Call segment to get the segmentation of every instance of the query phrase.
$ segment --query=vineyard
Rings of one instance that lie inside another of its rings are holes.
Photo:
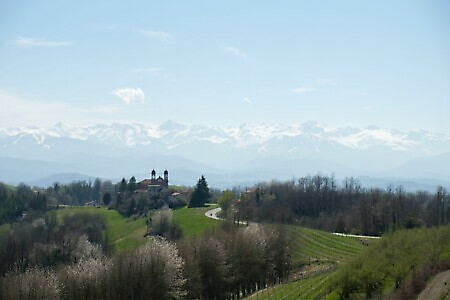
[[[271,286],[252,295],[247,299],[333,299],[335,296],[330,286],[339,267],[349,262],[358,254],[367,249],[370,243],[376,243],[376,241],[362,238],[339,236],[329,233],[317,230],[295,226],[288,226],[288,232],[293,241],[292,257],[293,269],[297,270],[292,274],[289,282]]]

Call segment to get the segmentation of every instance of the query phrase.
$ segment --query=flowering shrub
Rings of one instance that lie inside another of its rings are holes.
[[[54,272],[49,270],[35,267],[24,272],[13,271],[0,279],[0,299],[59,299],[62,286]]]

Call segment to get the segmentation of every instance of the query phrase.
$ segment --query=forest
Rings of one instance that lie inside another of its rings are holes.
[[[390,186],[385,189],[362,188],[357,179],[347,177],[342,184],[338,184],[333,176],[316,175],[303,177],[296,181],[280,182],[275,181],[259,184],[254,187],[243,192],[241,197],[234,205],[235,209],[232,213],[234,218],[246,219],[258,222],[271,222],[301,225],[334,232],[381,236],[386,231],[404,228],[412,228],[424,226],[437,226],[447,224],[450,220],[450,198],[445,188],[437,187],[435,195],[425,192],[406,192],[401,186],[395,187]],[[228,206],[222,206],[225,210]]]

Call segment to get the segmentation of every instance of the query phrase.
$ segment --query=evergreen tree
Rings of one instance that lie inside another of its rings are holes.
[[[205,177],[202,175],[192,193],[190,198],[189,207],[202,207],[211,196]]]
[[[127,213],[128,217],[129,216],[133,215],[134,212],[136,207],[136,202],[134,198],[132,198],[128,206]]]
[[[122,194],[124,194],[126,192],[127,188],[127,182],[125,178],[122,178],[119,188],[119,192]]]
[[[130,193],[132,193],[136,190],[137,186],[136,180],[135,176],[132,176],[129,181],[128,184],[128,189]]]
[[[99,178],[96,178],[94,182],[94,183],[92,191],[92,196],[93,200],[97,203],[100,201],[101,189],[102,182],[101,181]]]
[[[108,206],[111,201],[111,197],[112,198],[110,193],[108,192],[106,192],[103,196],[103,200],[102,198],[104,205]]]

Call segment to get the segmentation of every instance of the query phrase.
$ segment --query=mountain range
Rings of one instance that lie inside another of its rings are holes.
[[[307,122],[299,125],[265,124],[252,125],[248,124],[232,127],[223,127],[197,124],[189,125],[168,121],[156,126],[147,126],[140,124],[100,124],[82,127],[70,126],[60,123],[48,128],[34,126],[19,128],[12,127],[0,128],[0,181],[15,184],[22,182],[44,186],[55,181],[68,181],[74,179],[99,177],[114,180],[135,175],[138,179],[147,177],[151,169],[155,168],[161,172],[165,169],[169,169],[172,183],[192,185],[202,173],[206,176],[212,186],[222,187],[251,184],[263,180],[284,180],[316,173],[329,174],[334,173],[338,179],[353,175],[373,184],[384,185],[393,182],[404,182],[414,190],[414,182],[422,188],[439,184],[450,186],[450,134],[416,130],[406,132],[372,126],[363,128],[349,127],[334,127],[314,122]]]

